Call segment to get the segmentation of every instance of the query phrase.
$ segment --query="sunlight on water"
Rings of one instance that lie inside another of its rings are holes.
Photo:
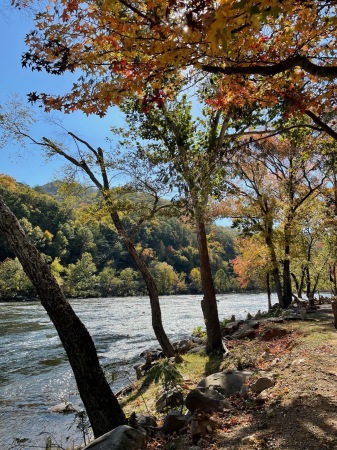
[[[58,337],[43,308],[37,303],[2,303],[0,307],[0,418],[2,431],[0,435],[0,450],[8,449],[15,438],[32,438],[33,443],[43,442],[43,436],[38,437],[41,432],[51,433],[58,442],[72,444],[73,437],[81,444],[80,437],[76,431],[73,415],[52,414],[48,412],[49,408],[65,399],[69,400],[76,406],[80,407],[81,403],[67,358]],[[134,378],[133,366],[140,360],[139,355],[145,348],[158,347],[151,327],[149,299],[147,297],[73,300],[71,304],[93,337],[101,363],[110,377],[114,373],[114,383],[112,388],[115,392],[128,383],[130,378]],[[172,340],[189,336],[196,325],[204,326],[200,304],[201,296],[188,296],[161,297],[162,313],[165,331]],[[267,309],[267,299],[265,294],[230,294],[217,296],[220,320],[233,314],[238,318],[245,318],[248,312],[253,313]]]

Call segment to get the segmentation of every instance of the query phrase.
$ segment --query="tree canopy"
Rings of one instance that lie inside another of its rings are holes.
[[[111,104],[120,104],[125,97],[133,94],[150,103],[162,104],[183,83],[194,84],[209,74],[215,74],[219,88],[217,104],[224,108],[233,99],[239,103],[260,100],[267,106],[281,99],[293,108],[311,111],[315,114],[332,107],[335,96],[334,79],[337,75],[336,56],[336,2],[331,0],[314,1],[284,0],[261,1],[247,0],[191,0],[182,2],[173,0],[105,1],[55,0],[40,4],[40,11],[35,14],[35,28],[26,38],[28,49],[22,58],[22,64],[36,70],[44,70],[52,74],[78,71],[79,75],[70,92],[63,95],[32,92],[29,97],[33,101],[41,99],[47,109],[54,108],[70,112],[76,109],[103,115]],[[29,7],[30,0],[17,0],[13,2],[19,7]]]

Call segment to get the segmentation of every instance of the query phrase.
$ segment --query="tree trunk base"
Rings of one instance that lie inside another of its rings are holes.
[[[337,301],[332,301],[331,304],[332,305],[332,309],[334,316],[334,326],[337,330]]]

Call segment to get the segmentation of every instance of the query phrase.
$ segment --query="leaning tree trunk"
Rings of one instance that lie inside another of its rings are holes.
[[[80,395],[88,415],[95,438],[126,422],[125,416],[105,377],[98,360],[96,349],[92,339],[86,328],[77,316],[64,296],[47,263],[28,239],[15,216],[0,198],[0,232],[5,238],[11,249],[15,253],[22,265],[24,270],[34,286],[37,292],[42,305],[47,312],[57,331],[67,355],[74,374]]]
[[[207,354],[219,352],[223,352],[224,348],[222,340],[222,336],[219,319],[216,298],[214,285],[211,270],[206,234],[204,222],[197,219],[196,223],[200,264],[201,279],[202,289],[204,297],[201,303],[204,318],[206,327],[207,338],[206,351]]]
[[[175,351],[165,332],[163,325],[158,292],[156,284],[146,265],[136,250],[132,241],[128,238],[122,225],[118,213],[111,213],[111,217],[116,228],[126,247],[128,252],[133,259],[137,267],[141,274],[146,285],[150,300],[152,319],[152,326],[156,337],[166,357],[175,357]]]

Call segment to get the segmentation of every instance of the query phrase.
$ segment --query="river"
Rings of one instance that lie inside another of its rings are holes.
[[[30,303],[0,303],[0,449],[9,450],[17,439],[28,439],[19,449],[42,448],[48,433],[52,435],[53,439],[64,446],[82,443],[73,415],[66,415],[50,413],[49,408],[65,399],[71,401],[77,408],[82,405],[76,390],[76,385],[64,351],[57,335],[46,313],[38,302]],[[73,308],[87,327],[94,340],[100,360],[115,391],[130,383],[134,376],[133,366],[140,361],[139,355],[144,349],[157,346],[151,326],[149,301],[147,297],[80,299],[71,301]],[[161,297],[161,306],[165,331],[171,339],[178,339],[188,336],[197,325],[204,326],[200,304],[201,296],[186,295]],[[217,296],[220,320],[235,314],[236,318],[245,318],[248,312],[253,313],[267,309],[267,294],[227,294]]]

